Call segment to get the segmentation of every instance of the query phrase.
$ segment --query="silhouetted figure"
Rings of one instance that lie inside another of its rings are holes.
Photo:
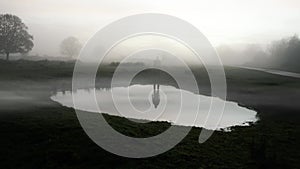
[[[161,62],[160,57],[156,56],[158,57],[153,61],[153,65],[156,67],[160,67],[161,66]]]
[[[152,102],[155,108],[157,108],[158,104],[159,106],[160,101],[159,86],[159,84],[153,84],[153,91],[152,98]]]

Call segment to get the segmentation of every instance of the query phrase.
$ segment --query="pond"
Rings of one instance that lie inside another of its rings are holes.
[[[72,97],[76,98],[76,108],[84,111],[97,113],[102,112],[107,114],[120,116],[132,119],[141,119],[151,121],[167,121],[176,125],[203,127],[210,129],[214,128],[214,124],[209,124],[208,115],[213,119],[220,117],[213,111],[217,109],[211,108],[211,103],[213,98],[215,106],[225,104],[223,114],[218,124],[217,129],[227,129],[233,126],[241,125],[242,126],[249,125],[250,122],[256,122],[257,120],[256,111],[240,106],[236,103],[209,96],[195,94],[185,90],[178,89],[172,86],[155,84],[153,85],[134,85],[127,87],[123,87],[92,89],[81,89],[76,91],[72,96],[72,92],[59,92],[52,96],[51,99],[62,104],[63,106],[74,107],[73,101]],[[92,103],[96,100],[98,107],[94,107]],[[219,120],[211,120],[215,122]]]

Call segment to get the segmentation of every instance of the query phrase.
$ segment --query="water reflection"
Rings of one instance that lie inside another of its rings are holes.
[[[76,108],[90,112],[104,112],[113,115],[121,116],[134,119],[142,119],[152,121],[167,121],[177,125],[192,126],[203,127],[204,125],[208,129],[212,129],[215,124],[207,124],[207,118],[209,113],[214,119],[214,109],[211,109],[210,105],[213,97],[195,94],[191,92],[183,90],[170,86],[162,85],[158,83],[153,83],[150,85],[132,85],[128,87],[122,87],[91,89],[78,89],[73,95],[78,102],[76,104]],[[221,129],[237,125],[248,125],[248,123],[257,121],[256,112],[247,108],[241,107],[236,103],[226,101],[225,104],[224,114],[217,128]],[[65,106],[73,107],[72,94],[71,92],[59,92],[50,98],[60,103]],[[221,106],[225,101],[215,97],[215,104]],[[94,99],[96,99],[99,109],[94,107]],[[199,105],[199,109],[195,109],[195,105]],[[134,108],[127,108],[130,104]],[[95,97],[91,97],[94,93],[95,90]],[[198,112],[197,116],[194,115]]]
[[[152,98],[152,102],[155,108],[157,108],[158,104],[159,106],[160,100],[159,85],[160,84],[153,84],[153,91]]]

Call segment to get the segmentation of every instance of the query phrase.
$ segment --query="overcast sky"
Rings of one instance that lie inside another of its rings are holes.
[[[100,0],[0,0],[0,13],[10,13],[18,16],[28,25],[30,33],[34,35],[35,46],[32,52],[38,54],[59,55],[59,43],[65,38],[69,36],[74,36],[79,38],[83,43],[93,35],[99,29],[109,23],[122,17],[134,14],[149,12],[154,12],[172,15],[185,20],[197,27],[205,34],[214,46],[222,44],[228,44],[235,45],[253,43],[262,44],[266,44],[271,41],[295,34],[300,34],[300,0],[192,0]]]

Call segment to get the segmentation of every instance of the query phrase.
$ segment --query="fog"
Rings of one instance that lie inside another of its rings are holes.
[[[83,44],[96,32],[105,25],[120,18],[134,14],[151,12],[169,14],[184,19],[199,28],[208,38],[215,47],[219,46],[223,44],[242,46],[249,44],[267,44],[271,41],[290,36],[295,33],[300,33],[300,10],[300,1],[296,0],[267,0],[263,1],[259,0],[246,1],[234,0],[221,1],[215,0],[209,1],[203,0],[197,1],[189,0],[191,1],[167,0],[162,2],[157,0],[152,1],[124,0],[126,1],[108,0],[92,0],[88,2],[77,0],[67,0],[55,1],[47,0],[43,1],[31,0],[22,1],[16,0],[2,0],[0,3],[0,9],[1,13],[10,13],[19,16],[29,28],[30,33],[34,35],[35,46],[31,53],[32,54],[59,56],[59,45],[62,40],[69,36],[74,36],[80,39]]]
[[[300,65],[299,67],[300,59],[300,40],[298,35],[288,37],[270,42],[269,44],[264,46],[259,44],[251,44],[244,47],[234,47],[226,45],[220,46],[216,48],[222,60],[225,65],[229,65],[248,66],[253,67],[274,69],[295,72],[300,72]]]
[[[151,12],[172,15],[188,21],[200,30],[208,39],[216,49],[225,65],[239,65],[264,66],[296,70],[298,61],[298,47],[294,47],[299,42],[296,40],[279,40],[288,38],[295,34],[300,34],[300,1],[296,0],[268,0],[262,1],[258,0],[246,1],[235,0],[221,1],[214,0],[210,1],[203,0],[197,1],[179,1],[167,0],[163,2],[156,0],[149,2],[134,0],[117,1],[115,0],[93,0],[88,2],[77,0],[73,1],[69,0],[53,1],[49,0],[42,1],[30,0],[25,1],[13,0],[4,0],[0,2],[0,9],[1,13],[8,13],[16,15],[22,19],[25,24],[29,27],[29,31],[34,37],[34,48],[28,55],[62,57],[59,48],[61,41],[70,36],[77,37],[83,45],[99,30],[104,26],[114,21],[123,17],[135,14]],[[183,50],[177,53],[184,58],[190,58],[189,53]],[[138,46],[149,41],[149,39],[143,39],[130,46]],[[277,47],[292,51],[286,52],[275,49]],[[123,49],[119,51],[119,55],[123,55]],[[175,45],[170,47],[179,47]]]

